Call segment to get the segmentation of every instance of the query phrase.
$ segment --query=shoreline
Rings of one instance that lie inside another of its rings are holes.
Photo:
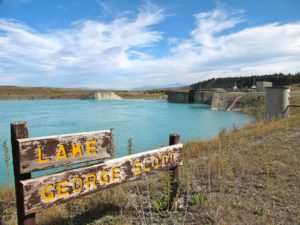
[[[35,100],[36,99],[84,99],[89,98],[92,94],[97,92],[108,93],[114,93],[122,98],[126,99],[130,99],[132,98],[136,99],[145,98],[143,99],[156,98],[154,99],[164,98],[166,92],[161,90],[139,91],[115,90],[100,90],[96,89],[62,88],[38,87],[28,87],[6,86],[0,86],[0,100],[21,99]]]

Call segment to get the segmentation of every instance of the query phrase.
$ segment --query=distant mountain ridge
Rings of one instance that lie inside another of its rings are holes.
[[[188,85],[181,83],[171,83],[173,84],[157,85],[150,85],[144,86],[137,88],[133,88],[132,91],[144,91],[148,90],[161,89],[169,89],[176,88],[184,86],[188,86]]]

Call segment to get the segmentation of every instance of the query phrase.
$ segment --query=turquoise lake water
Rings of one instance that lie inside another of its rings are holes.
[[[10,123],[16,121],[28,121],[29,136],[33,137],[101,130],[113,128],[116,151],[116,156],[126,155],[127,151],[127,142],[129,138],[133,138],[133,144],[134,152],[140,152],[160,147],[164,145],[168,145],[168,137],[170,133],[179,133],[181,137],[182,142],[195,139],[202,139],[214,136],[218,134],[221,128],[231,129],[234,126],[241,126],[249,122],[256,121],[254,117],[240,113],[220,111],[217,112],[211,111],[209,106],[198,104],[181,104],[167,103],[166,101],[150,100],[131,100],[109,101],[79,100],[24,100],[20,101],[0,101],[0,184],[9,182],[5,165],[5,160],[2,144],[5,140],[8,140],[10,161],[10,181],[13,182],[13,176],[10,140]]]

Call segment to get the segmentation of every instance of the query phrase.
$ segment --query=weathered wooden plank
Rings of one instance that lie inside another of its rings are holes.
[[[20,161],[20,172],[21,174],[39,170],[63,166],[71,164],[107,158],[111,157],[111,152],[112,138],[110,130],[106,130],[102,131],[99,131],[53,136],[34,138],[17,139],[18,144]]]
[[[18,225],[35,225],[35,215],[36,214],[32,213],[25,215],[24,212],[24,195],[22,190],[22,186],[20,182],[22,180],[30,179],[31,177],[31,173],[28,173],[20,174],[19,147],[17,140],[19,138],[27,138],[28,136],[28,132],[27,123],[22,121],[23,122],[18,122],[12,123],[10,124],[11,128],[11,137],[12,149],[13,161],[14,171],[15,183],[16,203],[17,209]]]
[[[135,180],[140,178],[144,175],[152,173],[158,170],[166,170],[182,164],[182,144],[177,144],[141,153],[109,160],[100,164],[76,169],[45,176],[24,181],[21,181],[25,198],[24,201],[24,210],[26,215],[48,207],[57,204],[88,194],[114,186],[126,182]]]

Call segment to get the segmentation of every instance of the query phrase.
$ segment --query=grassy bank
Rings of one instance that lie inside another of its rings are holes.
[[[37,214],[37,223],[45,225],[56,224],[231,224],[299,224],[300,218],[300,114],[294,114],[288,119],[277,120],[267,123],[261,122],[228,132],[222,130],[218,136],[209,140],[192,141],[185,144],[184,162],[180,169],[180,193],[175,209],[169,212],[164,210],[166,206],[168,189],[166,173],[161,173],[154,177],[148,177],[141,181],[126,184],[65,204],[53,207]],[[16,224],[16,211],[13,204],[14,196],[12,188],[2,187],[0,193],[1,204],[0,213],[3,224]]]
[[[5,99],[3,100],[10,99],[80,99],[85,97],[91,93],[91,90],[77,89],[52,88],[36,87],[26,87],[6,86],[1,86],[0,89],[0,99]]]
[[[153,91],[135,91],[137,92],[129,91],[116,91],[115,93],[117,94],[124,99],[165,99],[166,97],[165,91],[161,90],[157,90]]]
[[[57,88],[35,87],[28,87],[6,86],[0,86],[0,100],[17,99],[32,99],[30,100],[37,99],[83,99],[90,95],[94,91],[112,91],[110,90],[95,90],[87,89],[65,88]],[[165,93],[163,90],[143,91],[125,91],[119,90],[115,91],[113,90],[116,94],[125,99],[160,99],[165,97]]]

